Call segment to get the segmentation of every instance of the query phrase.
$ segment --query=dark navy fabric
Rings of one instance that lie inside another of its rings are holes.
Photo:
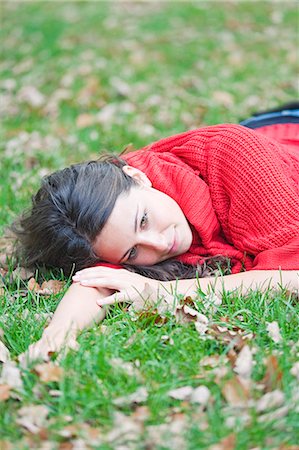
[[[266,112],[261,114],[257,114],[250,118],[244,120],[240,122],[240,124],[249,128],[254,129],[261,127],[277,124],[286,123],[299,123],[299,108],[297,109],[287,109],[279,111],[273,112]]]

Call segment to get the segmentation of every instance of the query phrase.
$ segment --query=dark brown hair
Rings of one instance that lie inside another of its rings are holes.
[[[97,236],[101,232],[113,209],[118,196],[128,191],[138,183],[121,169],[126,163],[118,157],[109,155],[97,160],[73,165],[43,178],[40,189],[32,198],[32,207],[24,213],[12,227],[19,240],[19,253],[25,265],[30,267],[37,266],[62,269],[67,276],[73,271],[94,265],[99,259],[93,250],[93,243]],[[168,280],[179,278],[193,278],[197,275],[204,276],[211,274],[220,265],[224,265],[224,258],[212,258],[202,266],[189,266],[174,260],[169,260],[150,267],[124,265],[127,269],[155,279]]]

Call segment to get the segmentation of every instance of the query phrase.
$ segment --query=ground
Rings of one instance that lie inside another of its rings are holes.
[[[263,110],[293,100],[298,94],[297,80],[298,62],[298,4],[294,2],[196,2],[2,2],[1,7],[1,129],[0,232],[4,237],[8,226],[26,206],[43,175],[74,162],[95,158],[103,152],[118,152],[130,144],[137,148],[159,138],[195,127],[223,122],[237,122],[257,110]],[[102,326],[84,332],[79,339],[79,350],[47,363],[21,368],[16,357],[39,337],[62,294],[33,289],[24,275],[13,272],[12,261],[7,268],[3,259],[8,249],[8,238],[1,238],[2,275],[0,324],[1,336],[0,356],[4,361],[0,384],[1,449],[184,449],[298,449],[299,434],[298,363],[298,299],[288,291],[250,292],[246,297],[225,293],[220,301],[212,297],[210,303],[199,294],[193,300],[181,298],[182,309],[163,314],[153,307],[141,312],[130,311],[125,305],[113,309]],[[53,274],[47,274],[45,279],[54,279]],[[68,283],[61,274],[60,281]]]

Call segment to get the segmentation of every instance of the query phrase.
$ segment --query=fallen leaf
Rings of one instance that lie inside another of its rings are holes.
[[[282,340],[282,335],[281,337],[279,326],[277,322],[276,321],[272,321],[274,322],[267,323],[266,328],[268,332],[270,338],[276,343],[280,343]]]
[[[43,291],[47,290],[51,293],[49,294],[58,294],[64,287],[66,282],[57,280],[51,279],[50,280],[43,282],[41,288]]]
[[[226,107],[230,107],[234,105],[234,98],[229,92],[221,91],[215,91],[212,96],[213,100],[217,103],[221,105]]]
[[[121,157],[126,154],[129,153],[133,152],[137,150],[132,143],[130,143],[126,145],[120,154]]]
[[[237,326],[231,326],[228,324],[226,325],[212,324],[209,328],[207,334],[213,337],[218,340],[218,341],[228,345],[232,349],[238,352],[243,348],[247,341],[253,339],[253,334],[247,332],[241,328]]]
[[[193,388],[190,386],[185,386],[180,388],[174,389],[168,392],[168,396],[169,396],[174,399],[181,400],[190,400],[191,395],[193,391]]]
[[[0,361],[4,363],[8,361],[10,358],[10,353],[8,349],[2,341],[0,339]]]
[[[0,449],[3,450],[15,450],[15,445],[8,441],[4,440],[0,440]]]
[[[139,387],[136,391],[131,394],[127,394],[126,396],[120,397],[117,398],[113,400],[113,404],[117,406],[131,405],[135,404],[139,404],[147,400],[148,396],[148,393],[145,387]]]
[[[116,444],[126,444],[129,442],[134,442],[138,440],[140,435],[143,430],[143,424],[140,422],[135,420],[130,416],[128,416],[118,411],[114,412],[114,420],[113,427],[110,431],[106,436],[106,440],[110,443],[114,445],[114,449]]]
[[[204,307],[205,312],[213,314],[218,310],[218,305],[219,307],[222,303],[222,298],[213,292],[211,293],[206,295],[203,299],[202,303]]]
[[[201,365],[199,366],[207,367],[207,366],[212,368],[216,367],[221,363],[221,359],[219,355],[214,355],[212,356],[206,356],[200,360],[199,364]]]
[[[233,450],[235,449],[236,441],[236,435],[233,433],[220,440],[217,444],[213,444],[212,446],[208,447],[208,450]]]
[[[34,86],[23,86],[20,90],[18,94],[18,100],[23,102],[26,103],[33,108],[39,108],[44,105],[45,101],[45,98],[43,94]]]
[[[33,278],[30,278],[27,284],[27,289],[30,291],[36,292],[36,293],[40,291],[41,289],[40,285],[38,284],[36,280],[32,277]]]
[[[298,363],[297,361],[291,369],[290,368],[290,372],[299,382],[299,360]]]
[[[150,411],[148,407],[149,406],[143,405],[141,406],[137,406],[133,413],[131,417],[140,422],[144,422],[146,420],[150,417]]]
[[[190,402],[192,403],[196,403],[201,405],[206,406],[210,398],[211,394],[209,389],[205,386],[199,386],[193,390],[190,397]]]
[[[277,408],[281,406],[284,403],[285,399],[284,393],[280,390],[274,390],[274,391],[266,393],[257,401],[256,406],[256,410],[259,412],[263,412],[269,409]]]
[[[91,114],[85,113],[83,113],[78,116],[76,120],[76,124],[77,128],[84,128],[92,126],[95,122],[95,116]]]
[[[24,406],[18,410],[18,418],[16,419],[16,423],[27,429],[30,433],[37,434],[42,428],[45,425],[46,419],[49,413],[49,409],[44,405],[31,405],[29,406]]]
[[[57,280],[53,280],[53,279],[46,281],[43,282],[41,286],[40,286],[34,278],[30,278],[30,279],[27,285],[28,290],[40,295],[44,295],[46,296],[54,294],[54,295],[59,293],[64,287],[65,286],[65,282]]]
[[[158,448],[165,448],[165,444],[167,441],[167,448],[172,449],[179,449],[184,450],[187,448],[185,440],[185,435],[188,427],[186,416],[185,414],[175,414],[170,418],[170,422],[157,425],[153,425],[147,426],[146,433],[147,431],[147,437],[145,441],[145,448],[155,449]]]
[[[111,358],[110,361],[109,361],[112,367],[122,370],[128,375],[131,377],[134,376],[139,379],[141,376],[139,371],[135,364],[129,361],[124,361],[123,359],[119,358]]]
[[[251,350],[248,345],[245,345],[241,350],[236,359],[235,364],[234,371],[241,377],[246,379],[250,379],[252,371],[253,363],[253,358]]]
[[[58,435],[67,439],[75,437],[80,433],[80,426],[77,424],[70,424],[68,425],[67,425],[58,431]]]
[[[37,374],[42,382],[59,382],[62,377],[64,373],[63,369],[53,362],[47,362],[49,363],[39,364],[34,367],[34,370]]]
[[[231,379],[227,380],[224,384],[222,388],[222,393],[225,399],[230,405],[238,407],[247,405],[249,397],[249,392],[247,387],[243,385],[239,377],[236,376]]]
[[[10,386],[7,384],[1,384],[0,387],[0,401],[4,401],[11,397],[10,396],[11,386]]]
[[[208,318],[203,314],[198,312],[198,311],[191,307],[186,304],[182,304],[184,305],[177,305],[175,313],[175,315],[177,323],[181,323],[182,324],[192,322],[197,322],[203,325],[207,326],[209,322]]]
[[[19,279],[23,281],[24,281],[32,277],[33,273],[32,271],[23,267],[19,266],[11,273],[12,280],[16,281]]]
[[[258,417],[258,422],[261,423],[267,422],[276,421],[282,418],[287,415],[289,411],[289,407],[287,406],[283,406],[279,408],[278,408],[273,411],[266,413]]]
[[[265,392],[273,391],[274,390],[281,387],[283,374],[278,362],[277,358],[275,355],[271,355],[266,359],[265,363],[266,367],[266,371],[264,376],[261,382],[264,387]]]
[[[23,387],[23,382],[22,382],[20,369],[19,369],[14,361],[8,361],[3,364],[2,371],[0,379],[0,383],[3,384],[7,384],[13,389],[17,390],[21,390]]]

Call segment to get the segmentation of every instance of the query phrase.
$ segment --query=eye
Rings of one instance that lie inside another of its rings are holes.
[[[137,247],[135,246],[136,247],[132,247],[130,251],[128,256],[127,261],[132,260],[134,260],[136,258],[137,254]]]
[[[146,211],[145,211],[141,219],[140,224],[140,228],[143,229],[146,225],[148,221],[148,215]]]

